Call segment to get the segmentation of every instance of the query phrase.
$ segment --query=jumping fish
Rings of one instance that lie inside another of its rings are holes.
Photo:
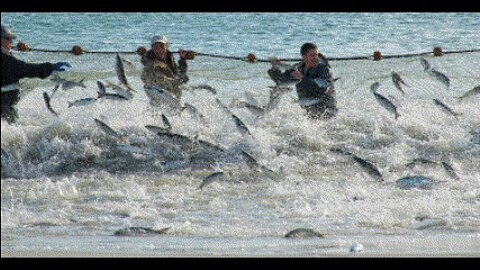
[[[414,159],[405,165],[407,168],[411,169],[417,164],[437,165],[442,165],[442,166],[450,177],[456,180],[460,180],[459,176],[456,173],[453,167],[448,163],[444,161],[438,162],[439,161],[434,161],[422,158],[418,158]]]
[[[122,58],[120,56],[118,52],[116,55],[116,63],[115,68],[117,76],[119,80],[127,89],[131,91],[135,91],[135,90],[131,88],[127,80],[127,78],[125,74],[125,70]]]
[[[472,96],[476,96],[480,95],[480,85],[478,86],[477,86],[470,90],[466,92],[461,96],[459,97],[455,97],[461,101],[465,98],[471,97]]]
[[[434,69],[431,69],[429,73],[430,75],[442,83],[448,88],[450,87],[450,79],[444,74]]]
[[[58,76],[58,74],[55,74],[50,80],[57,83],[57,84],[61,85],[63,90],[67,90],[76,87],[86,88],[86,86],[84,83],[85,79],[81,79],[80,81],[75,81],[67,80]]]
[[[60,87],[60,84],[57,83],[54,87],[53,91],[52,89],[52,94],[50,95],[50,99],[51,99]]]
[[[116,93],[108,93],[107,94],[105,85],[100,81],[97,81],[98,91],[97,89],[98,97],[96,98],[102,98],[116,100],[123,100],[121,101],[129,100],[129,98],[123,95]]]
[[[208,91],[215,95],[217,94],[217,90],[213,87],[207,84],[199,84],[201,85],[192,86],[191,88],[192,90],[199,89],[203,89]]]
[[[160,229],[154,229],[146,227],[126,227],[128,228],[121,229],[114,232],[115,237],[116,236],[138,236],[153,235],[164,234],[170,229],[169,227]]]
[[[105,133],[110,136],[114,137],[119,138],[119,134],[111,128],[106,124],[100,120],[95,118],[94,119],[94,120],[98,127]]]
[[[225,173],[220,171],[221,172],[215,172],[207,176],[202,182],[199,187],[201,189],[206,186],[216,181],[220,181],[224,180],[225,176]]]
[[[392,80],[396,88],[404,95],[405,95],[405,93],[401,87],[401,84],[405,84],[403,85],[408,86],[400,76],[399,74],[393,71],[391,72]]]
[[[370,90],[373,92],[376,92],[380,86],[380,83],[379,82],[375,82],[370,86]]]
[[[91,104],[98,100],[95,98],[83,98],[85,99],[81,99],[71,102],[67,102],[69,108],[73,106],[83,106]]]
[[[242,122],[240,118],[239,118],[234,114],[217,98],[216,97],[216,102],[231,116],[240,132],[243,134],[247,133],[248,134],[252,136],[252,135],[246,125]]]
[[[424,58],[421,58],[420,60],[423,67],[424,67],[424,71],[426,72],[430,70],[431,70],[431,66],[429,62]]]
[[[150,131],[154,133],[167,133],[171,131],[170,129],[156,126],[150,125],[146,125],[145,128]]]
[[[454,112],[452,109],[445,104],[439,100],[437,99],[433,99],[434,103],[440,107],[443,111],[456,117],[460,115],[462,114],[460,113]]]
[[[244,160],[249,167],[251,169],[255,171],[263,173],[266,176],[273,180],[281,176],[277,173],[263,165],[262,165],[254,158],[248,153],[243,150],[242,151],[241,153]]]
[[[352,155],[352,158],[365,169],[367,173],[368,173],[376,179],[381,182],[385,181],[384,180],[382,175],[378,169],[370,162],[359,157],[355,155]]]
[[[387,110],[395,115],[395,119],[396,119],[400,116],[397,111],[397,107],[388,99],[380,94],[379,95],[376,91],[378,88],[380,84],[377,82],[371,85],[371,89],[373,93],[375,98],[379,103],[379,104]]]
[[[456,173],[452,166],[446,162],[444,161],[441,162],[441,163],[444,168],[450,177],[456,180],[460,180],[460,178]]]
[[[281,99],[281,93],[279,92],[274,92],[273,89],[270,89],[270,93],[269,100],[268,104],[264,107],[265,111],[269,112],[278,107],[279,104]]]
[[[53,109],[51,106],[50,102],[50,98],[47,93],[48,92],[43,92],[43,94],[44,100],[48,110],[51,112],[56,116],[58,116],[58,115]]]
[[[415,158],[404,166],[410,169],[411,169],[417,165],[418,164],[438,164],[438,162],[429,160],[428,159],[420,158]]]
[[[204,123],[206,122],[204,115],[200,113],[200,111],[195,107],[189,103],[184,102],[184,108],[187,112],[193,116],[198,118],[199,119]]]
[[[247,134],[251,136],[253,136],[247,127],[239,117],[232,113],[231,116],[234,120],[235,124],[242,134]]]
[[[167,130],[171,131],[172,130],[172,126],[170,122],[167,117],[163,114],[161,115],[163,124],[166,126]]]
[[[172,110],[179,111],[183,111],[184,107],[182,104],[181,100],[180,100],[175,97],[169,92],[165,90],[158,88],[145,88],[146,94],[150,97],[152,102],[157,104],[166,105],[172,109]]]
[[[173,142],[174,143],[180,145],[193,145],[195,141],[189,137],[181,134],[179,134],[168,132],[158,132],[157,135],[162,138],[166,138]]]
[[[297,228],[299,229],[295,229],[287,233],[284,237],[287,238],[301,239],[306,238],[315,238],[313,237],[324,238],[325,236],[326,235],[315,231],[311,229],[305,228]]]
[[[370,162],[364,159],[363,159],[352,153],[338,148],[330,148],[330,151],[335,153],[339,153],[343,154],[347,156],[350,156],[369,174],[377,180],[381,182],[385,181],[384,180],[382,175],[378,169]]]
[[[423,189],[432,189],[434,184],[435,184],[435,180],[433,178],[419,175],[415,176],[409,176],[401,178],[396,181],[397,186],[402,189],[410,189],[414,188]]]

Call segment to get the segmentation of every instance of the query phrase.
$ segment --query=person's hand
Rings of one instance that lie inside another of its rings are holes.
[[[65,68],[68,67],[73,67],[67,62],[58,62],[54,64],[53,65],[55,71],[59,71],[61,72],[65,71]]]
[[[293,78],[295,78],[299,80],[302,80],[303,78],[303,76],[301,72],[299,71],[297,65],[295,68],[290,74]]]
[[[180,49],[179,52],[179,56],[183,59],[185,59],[187,55],[187,51],[186,50]]]

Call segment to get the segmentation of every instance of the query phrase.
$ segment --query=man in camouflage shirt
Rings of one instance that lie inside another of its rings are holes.
[[[171,92],[175,97],[180,99],[182,94],[180,86],[188,81],[189,79],[186,73],[188,67],[185,59],[187,52],[183,50],[179,50],[180,59],[177,66],[174,59],[173,53],[168,50],[169,43],[165,35],[158,35],[153,37],[151,44],[151,50],[148,51],[142,56],[141,61],[144,66],[144,69],[141,76],[145,88],[159,88]]]

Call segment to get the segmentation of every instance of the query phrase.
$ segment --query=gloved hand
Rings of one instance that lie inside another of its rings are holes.
[[[54,70],[57,71],[61,71],[61,72],[65,71],[65,67],[73,67],[67,62],[58,62],[54,64],[53,63]]]

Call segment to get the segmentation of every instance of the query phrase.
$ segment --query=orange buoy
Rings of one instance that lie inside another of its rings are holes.
[[[433,50],[433,55],[436,56],[442,56],[443,54],[442,48],[440,47],[435,47]]]
[[[23,42],[19,42],[17,45],[17,50],[24,52],[29,50],[29,48],[27,44]]]
[[[188,60],[193,60],[195,57],[195,52],[193,51],[187,51],[186,54],[185,59]]]
[[[253,53],[249,53],[247,57],[247,61],[250,63],[255,63],[256,61],[256,57]]]
[[[72,54],[77,56],[83,54],[84,52],[83,48],[77,45],[74,45],[71,50],[71,52]]]
[[[146,48],[142,46],[138,47],[136,51],[137,53],[138,54],[142,56],[146,54],[147,52]]]
[[[380,51],[375,51],[373,54],[373,59],[374,61],[378,61],[382,59],[382,55]]]

